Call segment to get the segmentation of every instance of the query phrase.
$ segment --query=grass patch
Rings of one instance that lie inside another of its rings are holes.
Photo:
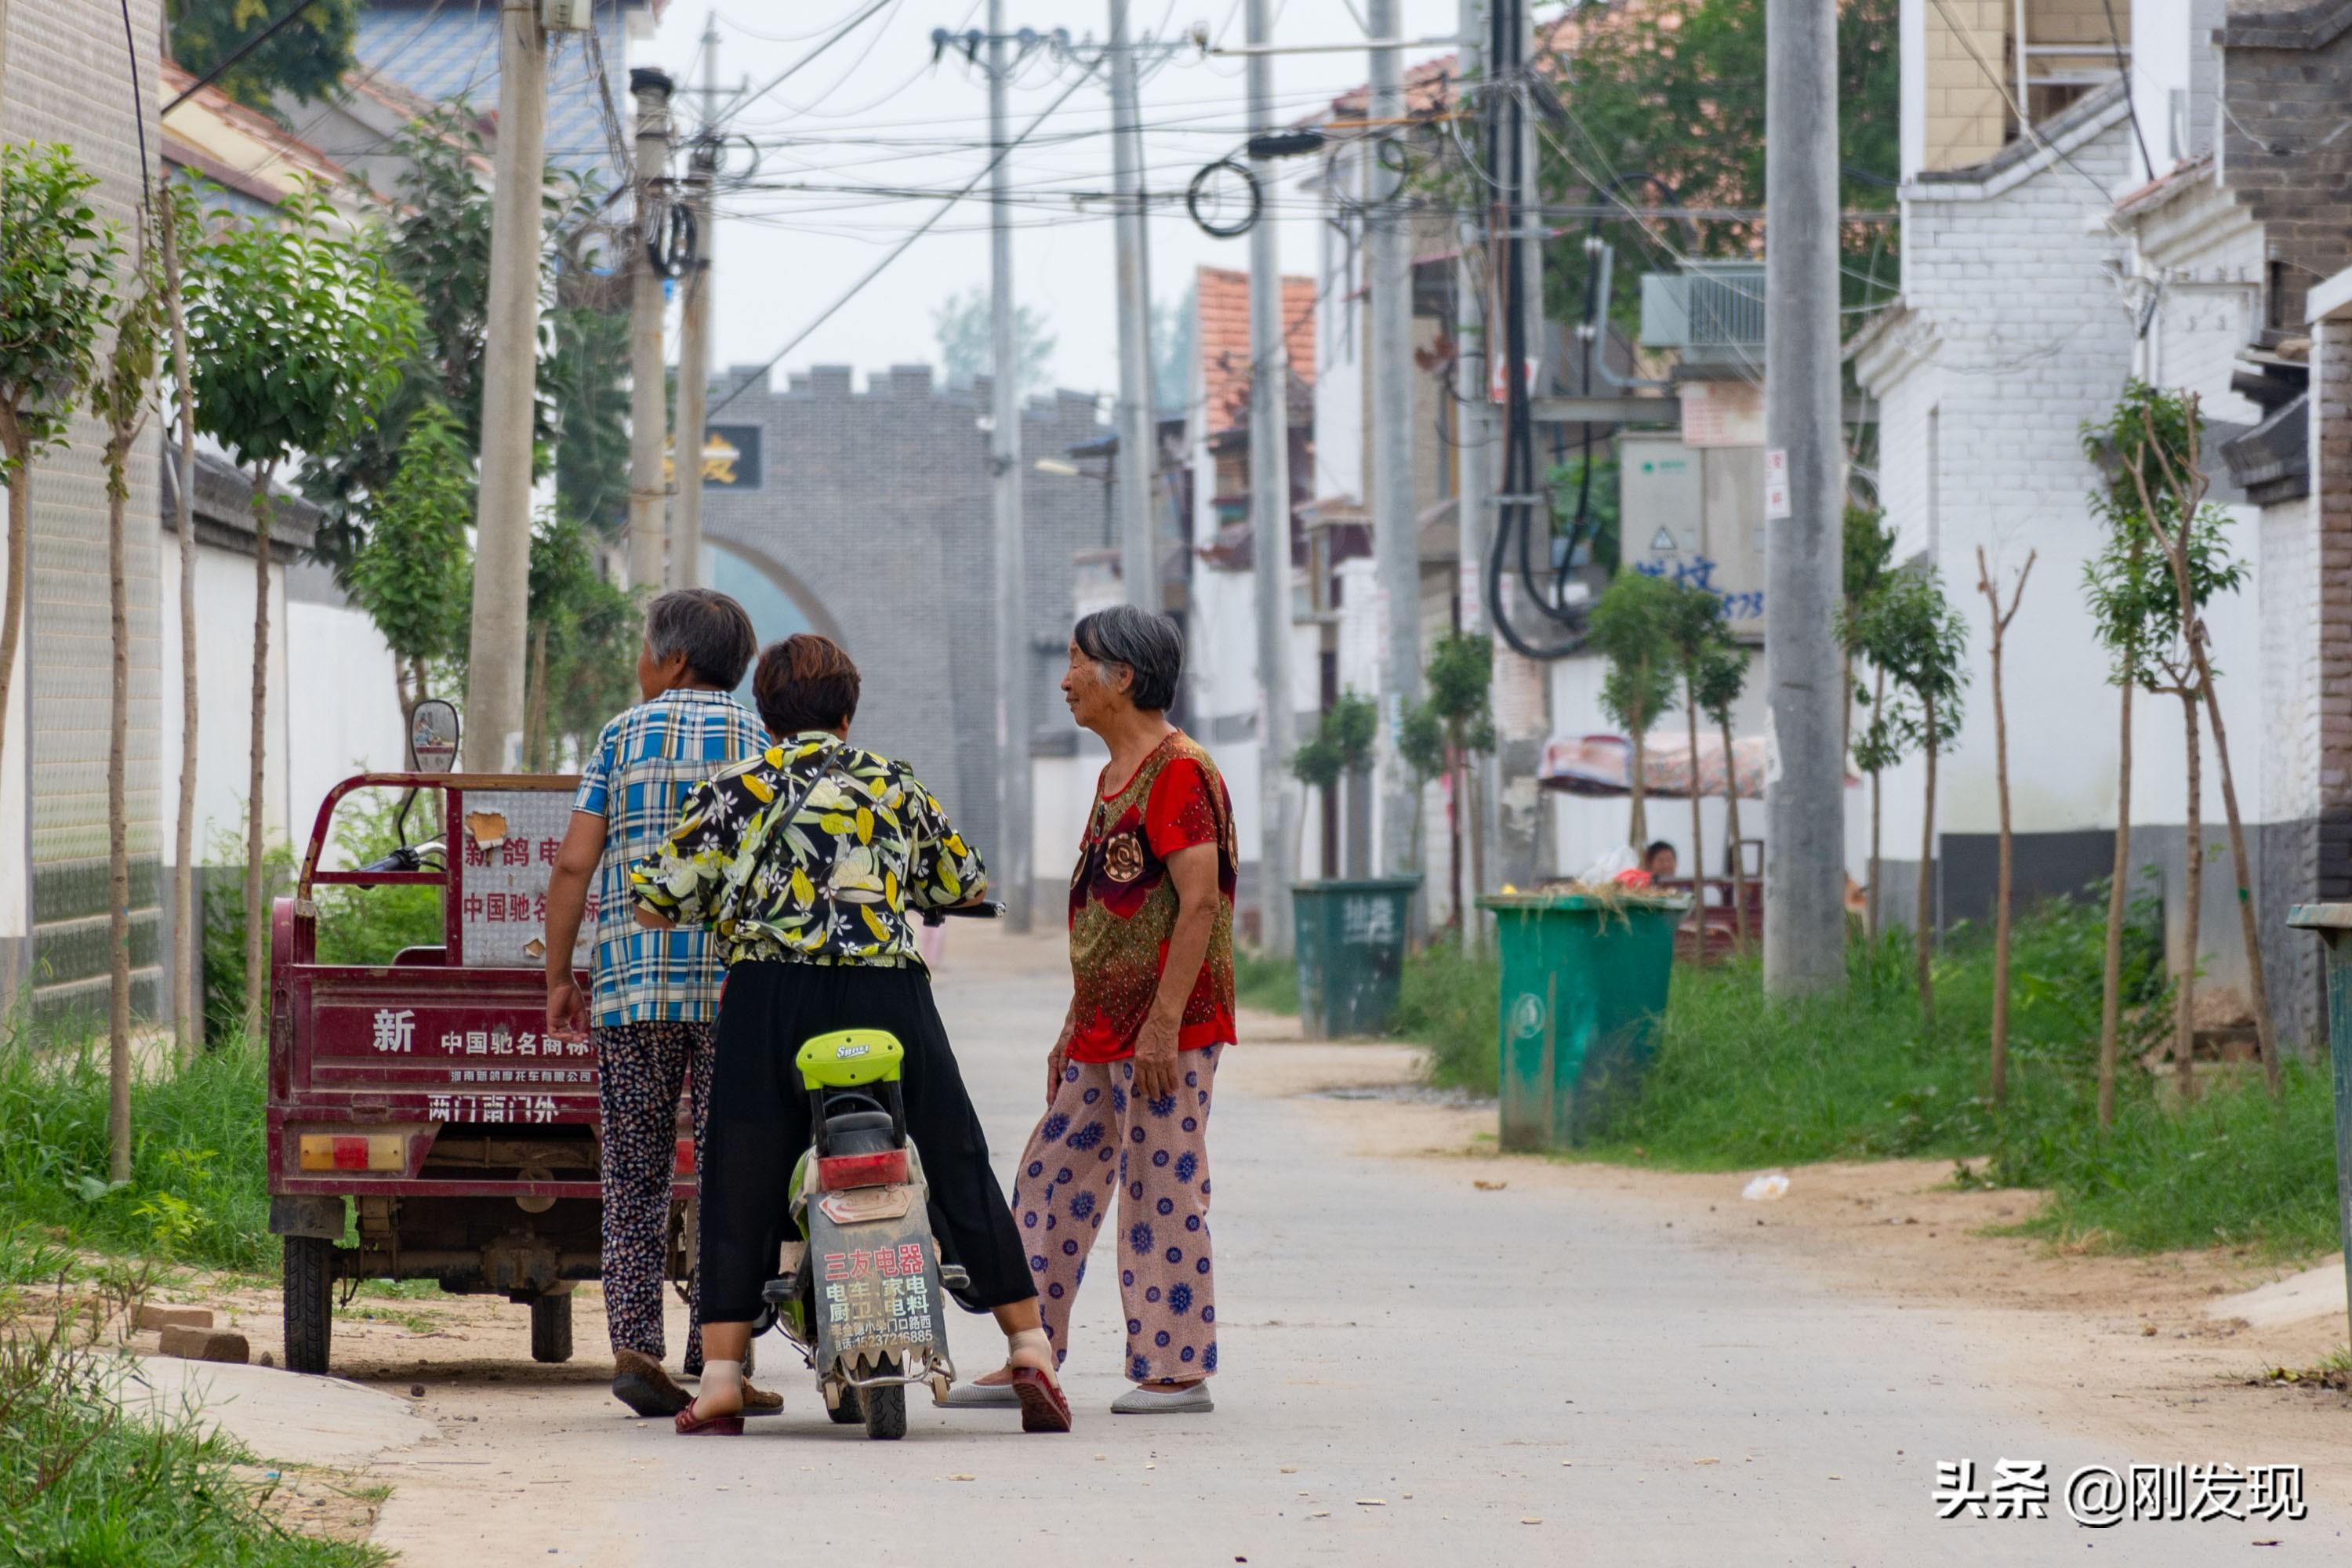
[[[1639,1095],[1625,1102],[1587,1155],[1699,1169],[1738,1169],[1828,1160],[1990,1155],[1985,1180],[2051,1190],[2054,1199],[2027,1228],[2034,1234],[2132,1252],[2232,1245],[2279,1258],[2324,1252],[2338,1245],[2330,1086],[2323,1071],[2289,1062],[2283,1100],[2271,1101],[2256,1074],[2212,1086],[2185,1108],[2160,1095],[2135,1059],[2168,1024],[2168,993],[2151,909],[2137,911],[2127,947],[2126,997],[2139,1019],[2124,1043],[2114,1125],[2100,1129],[2095,1113],[2105,900],[2095,906],[2046,904],[2018,920],[2013,945],[2009,1104],[1996,1109],[1988,1098],[1992,962],[1989,931],[1965,927],[1951,931],[1935,961],[1936,1020],[1929,1027],[1917,1001],[1907,934],[1848,944],[1848,986],[1841,996],[1768,1003],[1754,959],[1676,970],[1654,1061]],[[1408,962],[1397,1034],[1430,1046],[1433,1083],[1494,1092],[1498,982],[1495,965],[1439,945]]]
[[[14,1312],[0,1318],[0,1559],[76,1568],[369,1568],[390,1561],[384,1552],[367,1545],[318,1540],[291,1532],[268,1516],[260,1489],[239,1469],[254,1458],[229,1438],[205,1432],[186,1411],[152,1421],[125,1416],[114,1395],[128,1367],[99,1342],[103,1318],[79,1306],[69,1289],[53,1284],[48,1300],[18,1302],[50,1318],[38,1323]],[[0,1232],[0,1269],[12,1273],[58,1260],[54,1247],[19,1226]]]
[[[0,1043],[0,1226],[41,1226],[81,1247],[104,1252],[136,1253],[186,1264],[260,1271],[274,1270],[278,1245],[267,1231],[266,1057],[257,1044],[243,1038],[200,1056],[182,1070],[133,1082],[131,1179],[118,1188],[106,1181],[108,1081],[102,1041],[85,1041],[68,1051],[29,1049],[22,1039]]]
[[[1466,955],[1454,944],[1442,941],[1407,957],[1401,978],[1399,1006],[1391,1032],[1429,1047],[1428,1075],[1433,1084],[1492,1097],[1498,1089],[1499,963],[1495,958]]]
[[[1235,997],[1237,1005],[1272,1013],[1296,1016],[1299,1009],[1296,961],[1256,950],[1236,947],[1234,955]]]

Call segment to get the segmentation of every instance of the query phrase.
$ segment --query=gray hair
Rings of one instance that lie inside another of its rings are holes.
[[[1133,676],[1127,694],[1138,710],[1164,711],[1174,703],[1182,669],[1184,650],[1181,635],[1172,619],[1123,604],[1089,614],[1077,622],[1072,637],[1082,653],[1108,674],[1109,666],[1124,666]]]
[[[747,612],[733,597],[705,587],[668,591],[654,598],[647,606],[645,639],[656,664],[683,652],[689,667],[702,681],[726,691],[738,688],[758,650],[756,634]]]

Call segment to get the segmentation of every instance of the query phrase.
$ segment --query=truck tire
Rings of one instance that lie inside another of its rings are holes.
[[[329,1369],[331,1335],[335,1243],[320,1237],[289,1236],[282,1237],[283,1276],[282,1294],[285,1363],[290,1372],[323,1375]]]
[[[829,1418],[835,1425],[852,1425],[861,1423],[865,1418],[857,1389],[845,1384],[840,1391],[838,1403],[828,1408]]]
[[[530,1301],[530,1346],[533,1361],[543,1363],[563,1363],[573,1356],[572,1294],[541,1295]]]

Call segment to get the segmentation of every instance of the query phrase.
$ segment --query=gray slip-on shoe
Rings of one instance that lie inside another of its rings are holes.
[[[994,1385],[967,1383],[952,1385],[940,1405],[949,1408],[1014,1408],[1020,1405],[1019,1397],[1011,1384]]]
[[[1112,1413],[1122,1415],[1144,1415],[1208,1413],[1215,1408],[1207,1384],[1203,1381],[1181,1389],[1167,1390],[1139,1386],[1131,1388],[1115,1400],[1110,1407]]]

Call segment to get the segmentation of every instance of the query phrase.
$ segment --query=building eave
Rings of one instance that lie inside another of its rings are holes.
[[[2130,103],[2125,81],[2120,79],[2106,84],[2036,128],[2033,134],[2014,139],[1992,158],[1982,163],[1951,170],[1922,171],[1905,183],[1899,194],[1904,201],[1979,201],[2000,195],[2047,169],[2130,115]]]

